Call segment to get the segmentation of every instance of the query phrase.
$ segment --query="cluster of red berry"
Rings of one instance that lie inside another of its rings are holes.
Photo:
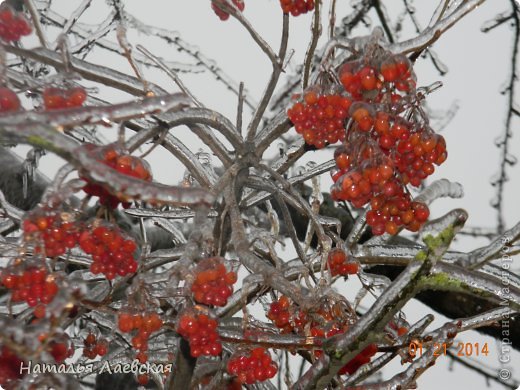
[[[34,253],[43,253],[49,257],[53,257],[62,256],[67,250],[76,246],[80,236],[80,230],[78,226],[74,221],[68,220],[71,217],[66,213],[51,211],[42,212],[39,209],[37,212],[29,214],[23,222],[24,239],[29,241],[32,237],[41,238],[43,245],[37,244],[34,249]]]
[[[301,310],[292,305],[288,297],[282,295],[277,301],[273,301],[270,305],[270,308],[267,314],[267,318],[271,320],[281,331],[281,333],[290,333],[292,332],[299,333],[303,332],[305,324],[307,323],[307,315]]]
[[[286,296],[281,296],[278,300],[271,303],[267,316],[280,329],[282,333],[288,333],[293,332],[297,334],[315,337],[317,344],[321,343],[321,339],[329,338],[335,335],[343,333],[348,330],[351,323],[356,320],[347,315],[343,310],[339,304],[325,305],[321,305],[317,311],[310,313],[305,313],[294,305],[290,301]],[[371,344],[353,359],[346,364],[339,372],[341,374],[352,373],[363,364],[367,363],[377,350],[376,346]],[[318,357],[324,352],[321,350],[315,350],[314,355]]]
[[[93,333],[89,333],[84,340],[83,356],[89,359],[94,359],[98,356],[104,356],[108,351],[108,341],[104,339],[98,339]]]
[[[26,363],[21,359],[8,347],[4,345],[5,346],[0,346],[0,386],[8,390],[13,390],[19,387],[16,386],[18,380],[22,378],[25,373],[20,370],[21,365]]]
[[[298,16],[306,13],[315,9],[315,0],[280,0],[280,4],[284,13],[289,13],[293,16]]]
[[[13,112],[20,110],[21,106],[21,103],[17,95],[14,91],[9,88],[4,86],[5,87],[0,87],[0,113]]]
[[[43,305],[50,303],[54,298],[58,291],[58,287],[53,276],[48,274],[46,269],[42,266],[38,267],[30,266],[23,270],[15,271],[14,269],[8,270],[4,270],[1,279],[2,284],[11,291],[11,299],[15,302],[21,302],[25,301],[31,307],[35,307],[40,303]],[[39,306],[37,317],[42,318],[45,314],[45,310],[41,311],[43,306]]]
[[[372,227],[373,234],[380,235],[386,232],[393,235],[397,234],[400,226],[404,226],[409,230],[414,232],[419,230],[429,216],[429,209],[424,203],[412,201],[410,194],[405,192],[402,186],[394,183],[392,192],[383,193],[378,195],[371,200],[371,210],[368,211],[366,216],[367,224]]]
[[[357,274],[359,270],[359,263],[354,260],[348,259],[347,254],[342,249],[338,248],[334,248],[329,252],[328,257],[328,264],[332,276],[341,275],[343,276],[353,274]]]
[[[399,102],[403,96],[415,92],[416,82],[416,78],[410,62],[406,56],[402,55],[393,55],[389,53],[381,52],[379,57],[373,61],[357,60],[344,63],[340,68],[338,73],[338,77],[345,90],[357,101],[386,104]]]
[[[195,313],[185,312],[180,317],[178,322],[177,331],[181,336],[189,341],[191,356],[198,357],[203,355],[208,356],[219,356],[222,351],[222,345],[220,342],[220,338],[217,332],[217,326],[218,324],[216,320],[203,313]]]
[[[102,225],[97,227],[91,226],[82,232],[79,238],[79,245],[85,253],[92,255],[93,262],[90,267],[90,271],[94,274],[103,273],[108,280],[114,279],[116,275],[123,276],[136,272],[138,265],[134,256],[137,246],[134,240],[130,238],[126,238],[118,227],[114,225]]]
[[[32,26],[23,14],[15,11],[4,1],[0,6],[0,39],[6,42],[18,41],[23,36],[31,35],[32,30]]]
[[[93,261],[90,267],[91,272],[95,274],[104,274],[108,280],[114,279],[116,275],[124,276],[136,272],[138,265],[134,255],[138,245],[133,239],[126,237],[116,225],[106,224],[100,225],[96,222],[88,225],[72,219],[72,215],[65,212],[38,209],[28,215],[23,222],[24,238],[26,242],[35,241],[34,253],[42,253],[49,257],[63,256],[67,250],[79,245],[84,252],[92,256]]]
[[[65,88],[52,87],[48,87],[43,90],[43,100],[44,106],[46,110],[53,110],[73,108],[82,106],[86,99],[87,95],[85,89],[81,87]]]
[[[349,97],[338,94],[330,93],[320,93],[313,89],[306,91],[303,97],[303,101],[295,103],[293,107],[288,110],[287,115],[294,125],[297,132],[302,135],[307,144],[312,145],[319,149],[324,147],[328,144],[332,144],[345,139],[345,135],[344,122],[348,115],[352,101]]]
[[[99,161],[116,170],[120,173],[129,176],[146,181],[152,181],[152,176],[150,167],[146,161],[142,159],[125,153],[116,149],[113,144],[100,150],[98,146],[91,144],[86,144],[83,146],[92,151],[96,152],[100,151],[100,155]],[[100,204],[104,205],[110,208],[116,208],[120,202],[124,208],[128,208],[130,205],[127,198],[122,195],[114,195],[109,192],[102,186],[98,184],[90,182],[80,175],[80,177],[86,180],[88,184],[82,189],[89,195],[100,197]]]
[[[233,285],[237,280],[237,274],[233,271],[228,271],[223,263],[224,259],[217,257],[201,260],[197,266],[195,273],[195,279],[191,287],[191,290],[194,296],[195,301],[206,305],[221,306],[225,306],[228,299],[233,293]]]
[[[271,303],[267,316],[281,331],[281,333],[290,333],[292,332],[303,335],[309,330],[314,337],[330,337],[345,330],[350,322],[349,317],[345,315],[339,306],[335,305],[330,306],[326,305],[321,305],[317,311],[307,313],[303,311],[294,304],[285,296],[281,296],[278,300]]]
[[[239,382],[246,384],[251,384],[269,379],[275,376],[278,370],[277,364],[273,362],[269,353],[263,348],[259,347],[247,352],[242,351],[234,355],[228,360],[227,367],[228,374],[236,375]]]
[[[371,63],[355,61],[344,64],[339,71],[339,78],[344,88],[358,101],[350,108],[350,114],[353,121],[345,145],[337,150],[335,157],[337,168],[333,173],[335,184],[330,192],[334,199],[350,201],[356,207],[361,207],[370,201],[371,209],[367,215],[367,224],[372,227],[373,234],[380,235],[386,232],[393,235],[397,234],[401,226],[411,231],[417,231],[429,217],[429,209],[425,204],[413,201],[406,187],[407,183],[418,187],[423,180],[434,172],[434,165],[441,165],[447,158],[446,146],[443,137],[434,133],[424,122],[418,123],[415,116],[400,117],[407,107],[413,107],[415,96],[416,79],[410,61],[404,56],[391,54],[381,50],[380,56]]]
[[[400,140],[396,148],[396,152],[394,156],[397,169],[399,170],[402,181],[405,185],[409,183],[414,186],[419,186],[423,180],[434,172],[434,164],[439,166],[446,160],[447,156],[446,146],[444,138],[440,135],[434,133],[429,129],[423,127],[418,130],[408,138]]]
[[[347,62],[339,67],[338,76],[343,92],[333,96],[337,104],[326,101],[332,97],[316,95],[316,87],[312,87],[304,93],[303,101],[294,104],[288,111],[288,116],[307,143],[318,148],[341,140],[342,144],[335,153],[336,168],[331,171],[334,184],[331,189],[331,195],[334,200],[346,200],[359,209],[370,202],[372,209],[367,216],[367,223],[372,229],[373,234],[380,235],[386,232],[395,236],[402,226],[411,231],[417,231],[429,217],[429,209],[425,204],[413,201],[406,188],[408,184],[418,186],[435,170],[434,165],[441,165],[447,158],[446,145],[443,137],[433,132],[429,127],[422,111],[416,109],[418,99],[416,91],[416,78],[409,60],[404,55],[394,55],[377,46],[369,49],[365,58]],[[344,128],[346,119],[350,119],[348,129]]]
[[[218,2],[223,0],[213,0],[211,4],[213,10],[218,17],[223,21],[229,19],[230,14],[219,7]],[[241,11],[243,11],[245,7],[245,5],[244,0],[232,0],[233,4]]]
[[[148,360],[147,349],[148,351],[148,340],[151,334],[158,331],[162,328],[163,322],[159,315],[157,313],[153,312],[143,314],[127,312],[121,312],[118,317],[118,326],[121,332],[125,333],[129,333],[137,329],[137,334],[134,335],[131,341],[133,346],[138,352],[136,359],[143,364]]]

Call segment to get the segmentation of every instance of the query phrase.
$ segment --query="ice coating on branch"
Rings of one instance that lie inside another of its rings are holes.
[[[462,185],[456,182],[451,182],[446,179],[440,179],[430,184],[426,189],[422,191],[420,195],[416,197],[416,200],[429,204],[436,199],[445,197],[456,198],[460,198],[464,196],[464,193]]]
[[[98,162],[92,152],[83,147],[79,147],[76,151],[75,156],[81,167],[82,174],[90,180],[101,185],[115,195],[120,194],[131,199],[147,201],[153,204],[169,204],[178,206],[204,204],[209,205],[213,203],[214,196],[207,191],[199,188],[189,188],[168,186],[161,184],[147,182],[121,174],[102,163]]]
[[[89,124],[100,124],[105,125],[111,122],[117,122],[129,119],[144,117],[150,114],[158,114],[181,109],[190,105],[190,99],[185,95],[177,92],[176,94],[143,98],[139,100],[107,106],[92,106],[55,110],[43,112],[26,112],[19,114],[14,114],[0,117],[0,126],[16,126],[19,131],[23,131],[27,128],[32,128],[38,123],[43,123],[48,124],[56,128],[71,128],[77,126]]]
[[[436,235],[442,232],[451,227],[456,226],[459,231],[463,226],[468,217],[468,215],[466,211],[462,209],[454,209],[443,216],[437,219],[429,221],[423,228],[420,233],[420,235],[423,240],[428,236],[432,235]]]
[[[171,208],[167,210],[156,209],[136,208],[129,208],[124,210],[126,214],[136,217],[147,218],[153,218],[176,219],[182,219],[191,218],[195,216],[196,212],[192,210],[184,208]],[[213,218],[218,216],[218,214],[215,210],[211,210],[208,214],[208,216]]]
[[[158,218],[151,218],[150,221],[159,226],[165,230],[172,235],[172,240],[175,245],[185,244],[187,241],[182,232],[176,225],[177,224],[166,219]]]

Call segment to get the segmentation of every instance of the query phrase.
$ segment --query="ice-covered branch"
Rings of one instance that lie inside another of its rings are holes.
[[[488,261],[494,255],[502,251],[502,255],[507,255],[509,251],[508,246],[517,241],[520,237],[520,222],[513,227],[496,238],[492,242],[486,246],[472,251],[468,253],[467,257],[461,258],[457,263],[463,267],[467,267],[475,269],[480,267]]]
[[[176,94],[145,98],[125,103],[103,106],[90,106],[40,112],[34,111],[25,111],[0,117],[0,126],[15,128],[19,131],[24,132],[42,123],[55,128],[63,130],[72,128],[77,126],[99,124],[108,126],[113,122],[120,122],[130,119],[141,118],[153,114],[157,115],[172,111],[176,111],[189,106],[190,101],[184,94],[176,93]]]
[[[394,53],[408,53],[416,51],[421,51],[431,45],[445,32],[467,14],[475,9],[486,0],[468,0],[458,5],[455,10],[441,19],[432,26],[425,29],[415,38],[389,45],[388,49]]]
[[[282,35],[277,61],[272,63],[273,69],[270,79],[260,102],[253,115],[253,117],[248,127],[248,131],[246,141],[251,142],[257,131],[258,126],[272,97],[274,91],[278,83],[278,81],[283,70],[283,64],[285,60],[287,49],[289,34],[289,16],[284,14],[283,19]]]
[[[391,379],[375,384],[366,385],[358,387],[361,390],[380,390],[398,388],[409,388],[412,383],[415,383],[416,379],[430,367],[434,364],[436,359],[442,355],[437,353],[435,348],[427,348],[423,354],[412,362],[405,371],[392,377]],[[446,346],[451,346],[455,337],[459,331],[460,324],[454,323],[447,323],[435,332],[430,333],[431,339],[432,340],[439,345],[446,344]]]
[[[213,203],[214,197],[210,192],[197,188],[172,187],[156,183],[145,182],[122,174],[102,163],[85,148],[79,146],[75,141],[51,127],[40,124],[36,126],[26,126],[22,133],[17,126],[0,126],[0,140],[3,142],[24,143],[50,150],[71,163],[88,179],[101,184],[114,194],[123,194],[131,199],[138,199],[157,204],[190,205],[197,204],[205,204],[209,205]]]
[[[225,192],[225,198],[230,206],[231,228],[231,233],[233,245],[238,256],[243,265],[253,273],[262,275],[266,284],[288,296],[302,307],[306,307],[312,303],[309,299],[308,294],[305,289],[290,282],[277,270],[256,256],[249,248],[250,244],[247,238],[246,232],[243,220],[235,197],[234,189],[231,185]]]

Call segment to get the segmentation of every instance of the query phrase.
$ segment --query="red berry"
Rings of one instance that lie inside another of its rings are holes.
[[[44,106],[46,110],[51,110],[71,108],[82,106],[86,99],[87,95],[85,91],[82,87],[76,87],[68,89],[61,88],[55,87],[48,87],[43,90],[43,98]]]
[[[230,375],[235,375],[240,382],[250,384],[267,380],[275,376],[278,370],[277,364],[272,361],[268,352],[263,348],[258,347],[248,352],[242,351],[232,356],[228,361],[227,366],[227,370]]]
[[[108,351],[108,342],[105,340],[99,340],[95,347],[94,346],[94,351],[97,355],[102,356],[106,355],[106,354]]]
[[[198,357],[202,355],[211,356],[219,356],[222,351],[222,347],[219,336],[217,332],[217,321],[204,314],[192,314],[186,311],[179,319],[177,329],[178,333],[184,338],[188,340],[190,345],[190,352],[193,357]]]
[[[0,87],[0,113],[9,112],[13,112],[17,111],[21,109],[21,104],[19,99],[15,92],[10,89],[6,87]]]
[[[225,1],[223,0],[216,0],[212,1],[211,6],[216,15],[223,21],[229,19],[230,14],[225,11],[218,5],[219,1]],[[245,4],[243,0],[232,0],[233,4],[241,11],[243,11],[245,7]]]
[[[140,385],[145,386],[148,384],[149,380],[149,376],[146,374],[141,374],[137,376],[137,381]]]
[[[128,313],[124,312],[119,314],[118,321],[118,326],[121,331],[121,332],[125,333],[129,332],[134,329],[133,324],[133,316]]]
[[[200,303],[216,306],[225,306],[227,300],[233,292],[233,285],[237,279],[236,273],[233,271],[228,272],[223,262],[226,260],[220,258],[210,258],[200,261],[195,272],[195,279],[191,287],[195,300]]]
[[[302,103],[296,103],[287,112],[288,117],[294,125],[297,132],[302,135],[306,143],[317,148],[322,148],[328,144],[332,144],[344,139],[345,135],[344,122],[347,117],[351,102],[349,97],[336,94],[319,95],[315,90],[311,89],[305,92]]]
[[[28,21],[23,14],[15,11],[4,1],[0,6],[0,39],[7,42],[17,41],[23,36],[31,34],[32,28]]]
[[[294,16],[298,16],[308,12],[314,10],[315,6],[314,0],[280,0],[280,4],[282,9],[284,13],[289,13]]]
[[[123,276],[133,273],[137,270],[137,264],[133,252],[137,246],[133,240],[126,238],[116,225],[103,225],[95,227],[91,225],[86,228],[79,237],[79,245],[85,253],[92,255],[93,261],[90,268],[91,272],[95,274],[103,273],[107,279],[112,280],[116,275]]]
[[[355,274],[359,271],[359,266],[357,262],[348,260],[345,252],[339,248],[335,248],[330,251],[328,257],[328,263],[332,276],[341,275],[346,276],[344,275]]]

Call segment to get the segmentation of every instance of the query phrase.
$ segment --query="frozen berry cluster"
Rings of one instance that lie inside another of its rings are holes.
[[[366,58],[362,61],[352,61],[342,65],[339,70],[338,77],[345,90],[356,100],[351,106],[349,114],[352,120],[345,143],[334,153],[337,167],[332,174],[335,183],[330,192],[334,199],[350,201],[355,207],[361,207],[370,202],[371,209],[367,214],[367,222],[376,236],[385,233],[396,235],[402,227],[414,232],[419,230],[429,217],[429,210],[426,204],[414,201],[406,188],[408,184],[418,186],[430,175],[434,173],[434,166],[442,164],[447,158],[446,145],[443,137],[433,132],[427,124],[427,118],[414,111],[417,99],[416,86],[416,78],[410,62],[405,56],[392,54],[381,49],[371,58]]]
[[[267,316],[281,331],[281,333],[292,333],[290,332],[300,333],[304,331],[304,327],[308,320],[306,314],[301,310],[292,305],[288,297],[282,295],[279,299],[271,303]]]
[[[152,175],[150,167],[146,161],[140,158],[128,154],[118,149],[113,145],[102,148],[92,144],[86,144],[83,146],[95,153],[99,153],[99,161],[114,169],[124,175],[147,181],[152,181]],[[86,180],[88,184],[82,189],[89,195],[99,197],[101,204],[113,209],[117,207],[121,203],[124,208],[128,208],[130,204],[127,198],[123,194],[115,195],[106,190],[104,187],[96,183],[90,182],[85,178],[80,175],[80,177]]]
[[[237,274],[233,271],[227,271],[223,258],[214,257],[202,260],[197,266],[195,270],[195,279],[191,288],[195,301],[206,305],[217,306],[225,306],[228,299],[233,293],[233,285],[237,280]]]
[[[344,122],[348,115],[352,100],[347,96],[343,96],[337,93],[321,93],[313,89],[311,89],[305,92],[302,102],[297,102],[288,110],[287,114],[289,118],[294,125],[297,132],[302,135],[307,144],[312,145],[319,149],[323,148],[328,144],[332,144],[345,139],[345,135]]]
[[[31,35],[32,30],[32,26],[23,14],[15,11],[4,1],[0,6],[0,39],[6,42],[11,42],[18,41],[23,36]]]
[[[0,345],[0,386],[8,390],[13,390],[18,388],[17,383],[23,376],[26,372],[21,372],[20,367],[23,362],[24,366],[26,363],[15,354],[9,347]]]
[[[212,1],[211,6],[216,15],[223,21],[228,20],[230,16],[230,14],[220,7],[218,4],[219,1],[226,1],[224,0],[216,0]],[[244,10],[245,6],[244,0],[232,0],[232,2],[241,12]]]
[[[27,241],[34,237],[37,243],[34,250],[35,253],[43,253],[48,257],[55,257],[62,256],[67,250],[76,246],[78,242],[80,234],[80,229],[77,223],[72,219],[70,214],[56,211],[46,210],[37,210],[26,217],[23,222],[24,239]]]
[[[318,309],[314,311],[305,313],[294,304],[286,296],[281,296],[278,300],[271,303],[267,316],[280,329],[282,333],[288,333],[292,332],[304,336],[313,336],[315,345],[321,345],[324,339],[329,338],[347,331],[350,325],[357,320],[345,312],[340,303],[328,302],[321,303]],[[346,364],[339,372],[341,374],[352,373],[363,364],[369,362],[371,357],[377,352],[377,347],[371,344],[353,359]],[[317,358],[323,354],[322,350],[318,349],[313,352]]]
[[[58,291],[58,286],[53,275],[49,274],[44,266],[30,266],[24,269],[5,269],[1,276],[1,281],[4,287],[11,291],[11,299],[15,302],[25,302],[31,307],[36,307],[39,303],[46,305],[53,300]],[[42,316],[40,311],[41,318],[45,313]]]
[[[240,352],[234,355],[228,360],[227,367],[227,372],[231,375],[237,376],[238,381],[244,384],[251,384],[264,381],[274,377],[278,370],[277,364],[273,362],[269,353],[263,348],[259,347],[247,352]]]
[[[218,323],[214,318],[202,313],[197,313],[185,312],[180,316],[177,327],[177,332],[189,342],[191,356],[196,358],[200,356],[219,356],[222,351],[222,345],[217,330]]]
[[[370,58],[365,58],[346,62],[339,68],[338,75],[338,79],[346,91],[357,101],[361,101],[371,103],[382,103],[387,104],[400,102],[402,98],[407,98],[415,92],[416,84],[416,77],[413,71],[411,63],[406,56],[400,54],[396,55],[382,51],[372,54]]]
[[[98,339],[95,334],[89,333],[85,338],[83,342],[84,343],[83,354],[86,358],[90,359],[94,359],[98,356],[102,357],[107,354],[108,350],[108,341],[105,339]]]
[[[118,275],[125,276],[136,272],[138,265],[136,259],[137,244],[133,239],[125,235],[118,226],[106,223],[101,223],[97,220],[91,223],[87,223],[74,219],[73,214],[55,210],[44,209],[35,210],[27,215],[23,222],[24,240],[25,242],[34,244],[34,254],[42,253],[47,257],[56,257],[64,255],[68,250],[78,246],[87,254],[92,256],[93,261],[90,267],[91,272],[95,274],[104,274],[107,279],[112,280]]]
[[[0,87],[0,113],[13,112],[19,111],[21,108],[21,103],[16,93],[11,89],[7,87],[3,86],[4,87]]]
[[[306,13],[315,9],[315,0],[280,0],[280,4],[282,9],[284,13],[289,13],[293,16],[298,16]]]
[[[43,102],[46,110],[53,110],[73,108],[82,106],[86,100],[87,94],[83,87],[62,88],[54,87],[48,87],[43,90]]]
[[[336,276],[339,275],[344,276],[353,274],[357,274],[359,270],[359,262],[349,259],[345,251],[339,248],[334,248],[329,252],[327,262],[332,276]]]
[[[163,321],[159,315],[155,312],[150,312],[142,314],[141,313],[124,311],[119,314],[118,319],[118,327],[121,332],[126,333],[135,332],[135,334],[132,338],[131,342],[134,349],[138,352],[136,357],[143,365],[148,359],[147,350],[148,352],[148,340],[151,334],[158,331],[162,328]]]
[[[336,79],[320,77],[320,86],[314,86],[305,91],[302,101],[295,103],[288,111],[288,117],[307,143],[318,148],[341,141],[342,145],[335,151],[336,168],[331,171],[334,184],[331,189],[332,199],[350,202],[356,209],[370,204],[371,210],[367,216],[367,223],[372,229],[372,234],[379,235],[386,233],[396,235],[402,227],[414,232],[419,230],[429,217],[429,210],[426,204],[413,201],[406,185],[420,186],[426,178],[434,173],[435,167],[441,165],[447,158],[446,144],[444,138],[433,131],[428,124],[428,119],[419,105],[424,96],[416,91],[416,77],[409,59],[403,55],[390,53],[371,40],[364,49],[364,55],[339,66]],[[317,88],[325,89],[340,88],[335,98],[341,104],[335,106],[316,93]]]
[[[118,226],[106,224],[98,226],[89,225],[82,233],[79,238],[79,245],[84,252],[92,256],[93,261],[90,267],[90,271],[94,274],[104,274],[108,280],[114,279],[116,275],[125,276],[136,272],[138,265],[135,257],[135,253],[137,246],[134,240],[125,236]]]

